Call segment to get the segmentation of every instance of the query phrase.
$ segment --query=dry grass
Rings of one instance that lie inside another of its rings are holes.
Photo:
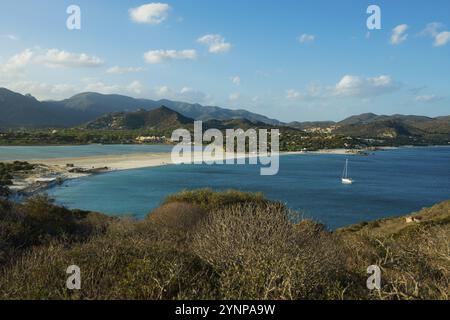
[[[22,204],[17,204],[4,200],[0,200],[0,266],[5,263],[10,262],[22,252],[31,247],[45,244],[57,240],[63,240],[68,243],[75,241],[81,241],[95,234],[100,234],[105,232],[112,219],[100,214],[76,210],[72,211],[64,208],[53,205],[51,200],[44,196],[38,196],[29,199]]]
[[[146,217],[157,225],[165,228],[187,232],[192,229],[207,216],[207,212],[198,205],[182,202],[170,202],[154,210]]]
[[[350,268],[362,272],[368,265],[377,264],[382,268],[382,287],[380,291],[372,293],[368,298],[385,299],[449,299],[450,295],[450,226],[449,222],[450,214],[450,200],[426,209],[413,215],[422,219],[420,223],[406,223],[404,217],[400,218],[385,219],[376,224],[370,223],[357,229],[349,228],[338,231],[339,236],[344,240],[350,251],[354,253],[350,258]]]
[[[183,193],[170,197],[163,206],[153,211],[146,220],[113,219],[97,214],[69,210],[55,206],[45,198],[35,198],[22,205],[0,201],[0,263],[4,263],[0,275],[0,299],[450,299],[450,245],[449,202],[418,213],[423,219],[423,223],[406,225],[402,219],[388,219],[375,223],[362,224],[331,233],[325,230],[324,226],[308,220],[299,221],[298,214],[277,203],[271,203],[258,195],[235,192],[215,193],[208,189]],[[366,267],[377,263],[382,269],[382,290],[372,292],[366,289]],[[82,273],[82,289],[73,291],[66,289],[66,268],[71,264],[79,265]],[[383,232],[382,225],[388,226]]]
[[[295,299],[319,296],[331,284],[327,281],[332,277],[336,276],[340,267],[340,250],[331,251],[334,246],[330,234],[325,233],[313,223],[305,224],[304,228],[294,226],[288,218],[292,214],[285,207],[278,204],[256,205],[242,204],[211,212],[210,216],[202,224],[198,225],[191,245],[192,251],[198,255],[201,259],[208,262],[220,276],[220,292],[223,299]]]

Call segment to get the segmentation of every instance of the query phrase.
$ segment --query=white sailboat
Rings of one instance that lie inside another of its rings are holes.
[[[353,184],[353,180],[352,179],[348,177],[348,159],[346,159],[346,163],[344,169],[341,181],[342,181],[342,184]]]

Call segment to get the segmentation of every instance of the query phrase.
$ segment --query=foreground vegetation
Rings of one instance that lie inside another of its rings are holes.
[[[262,195],[232,191],[217,193],[210,190],[185,191],[169,197],[143,221],[107,217],[101,214],[57,207],[46,197],[40,196],[19,204],[0,200],[0,299],[448,299],[450,291],[450,200],[414,215],[420,223],[405,224],[405,218],[395,218],[351,226],[332,233],[314,221],[304,220],[281,204],[268,201]],[[366,287],[367,266],[378,264],[382,270],[382,290],[369,291]],[[82,289],[71,291],[66,288],[66,267],[75,264],[82,269]]]

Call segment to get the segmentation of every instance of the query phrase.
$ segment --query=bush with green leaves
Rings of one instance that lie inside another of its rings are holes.
[[[194,204],[205,210],[209,210],[226,207],[227,206],[239,204],[251,203],[255,205],[268,203],[269,202],[262,193],[255,193],[243,192],[235,190],[230,190],[219,192],[206,188],[208,189],[185,190],[179,193],[167,197],[162,205],[174,202]]]

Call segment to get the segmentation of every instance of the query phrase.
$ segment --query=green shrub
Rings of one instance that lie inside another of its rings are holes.
[[[146,218],[160,226],[171,229],[176,230],[183,232],[187,232],[191,230],[202,220],[207,216],[207,212],[199,206],[195,204],[179,202],[169,202],[152,211]]]
[[[195,204],[207,211],[232,205],[247,203],[251,203],[256,205],[260,204],[264,204],[268,202],[262,193],[249,193],[231,190],[220,192],[213,191],[212,189],[199,189],[190,191],[186,190],[174,195],[167,197],[163,203],[163,205],[173,202],[179,202]]]

